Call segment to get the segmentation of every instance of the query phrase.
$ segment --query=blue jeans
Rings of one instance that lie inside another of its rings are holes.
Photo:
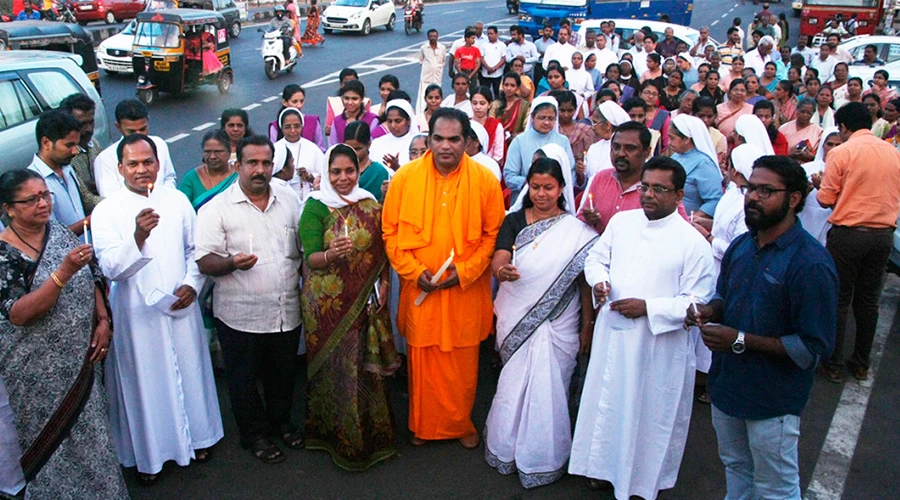
[[[786,499],[801,499],[798,459],[798,447],[800,416],[786,415],[764,420],[745,420],[729,416],[712,405],[712,421],[717,435],[719,456],[726,469],[727,500]]]

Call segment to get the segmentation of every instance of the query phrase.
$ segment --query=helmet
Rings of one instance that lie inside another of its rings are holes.
[[[285,7],[282,5],[277,5],[274,7],[274,11],[277,13],[284,13],[285,11]]]

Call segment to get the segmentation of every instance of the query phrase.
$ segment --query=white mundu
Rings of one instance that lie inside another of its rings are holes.
[[[106,363],[105,383],[109,397],[112,436],[120,462],[127,467],[137,466],[140,473],[157,474],[167,460],[173,460],[181,466],[188,465],[196,450],[210,447],[224,436],[206,334],[197,300],[183,310],[171,312],[164,305],[148,306],[159,298],[163,305],[181,285],[189,285],[199,293],[204,280],[194,259],[194,240],[195,212],[183,193],[167,186],[155,187],[149,199],[124,187],[102,201],[93,211],[91,228],[98,260],[104,275],[113,280],[110,296],[115,334]],[[136,216],[143,208],[152,208],[159,216],[159,222],[140,250],[135,243]]]
[[[596,321],[591,352],[569,462],[569,473],[613,482],[616,499],[628,499],[632,494],[648,499],[656,498],[658,491],[675,485],[686,441],[691,411],[695,370],[694,349],[689,332],[682,327],[692,297],[705,304],[714,292],[714,266],[710,246],[698,232],[676,212],[658,220],[649,221],[643,210],[631,210],[614,214],[599,241],[591,250],[585,263],[585,275],[589,286],[608,281],[611,293]],[[610,302],[629,298],[645,299],[647,316],[630,319],[610,309]]]

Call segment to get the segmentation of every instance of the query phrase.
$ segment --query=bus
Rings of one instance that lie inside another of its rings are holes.
[[[557,29],[562,18],[568,18],[573,24],[573,29],[587,19],[639,19],[656,21],[664,14],[669,15],[670,23],[689,26],[693,7],[693,0],[520,0],[519,9],[518,24],[535,39],[540,37],[540,31],[546,23]]]
[[[804,0],[801,12],[801,18],[800,33],[812,37],[822,32],[828,22],[834,19],[838,13],[842,14],[844,22],[850,19],[851,15],[856,14],[858,23],[857,35],[870,35],[874,34],[883,14],[883,5],[882,0]]]

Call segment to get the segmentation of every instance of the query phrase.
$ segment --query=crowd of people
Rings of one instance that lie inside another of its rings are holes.
[[[695,399],[710,404],[729,498],[800,498],[798,457],[799,423],[819,367],[826,380],[866,379],[882,284],[900,204],[900,154],[896,146],[900,103],[884,72],[866,92],[828,41],[813,58],[803,36],[791,49],[776,17],[759,16],[746,49],[739,19],[717,47],[704,27],[695,46],[644,29],[623,40],[612,22],[575,34],[567,20],[532,43],[513,25],[509,44],[499,41],[497,28],[477,23],[448,49],[432,29],[418,53],[423,67],[415,101],[392,74],[380,78],[377,98],[350,68],[340,72],[338,94],[327,99],[325,120],[304,111],[306,91],[286,85],[280,110],[261,136],[253,132],[247,112],[230,108],[201,140],[202,163],[178,181],[166,142],[151,133],[149,111],[137,100],[124,100],[115,107],[115,126],[123,138],[102,150],[93,137],[95,103],[77,93],[37,119],[35,161],[0,177],[4,228],[0,238],[0,489],[13,495],[26,486],[31,497],[126,498],[121,467],[134,467],[139,484],[157,483],[165,461],[206,463],[224,434],[209,348],[220,349],[239,444],[267,465],[284,461],[286,448],[324,450],[343,469],[361,472],[397,454],[397,420],[390,407],[387,378],[402,372],[408,379],[411,444],[457,439],[468,450],[484,445],[485,462],[502,474],[516,474],[525,489],[551,484],[567,473],[587,477],[593,489],[613,489],[617,498],[653,498],[676,483]],[[489,337],[501,372],[483,433],[472,420],[481,344]],[[298,355],[305,355],[307,373],[305,426],[291,421]],[[851,306],[857,326],[853,353],[844,358],[844,335]],[[442,95],[447,70],[453,95]]]

